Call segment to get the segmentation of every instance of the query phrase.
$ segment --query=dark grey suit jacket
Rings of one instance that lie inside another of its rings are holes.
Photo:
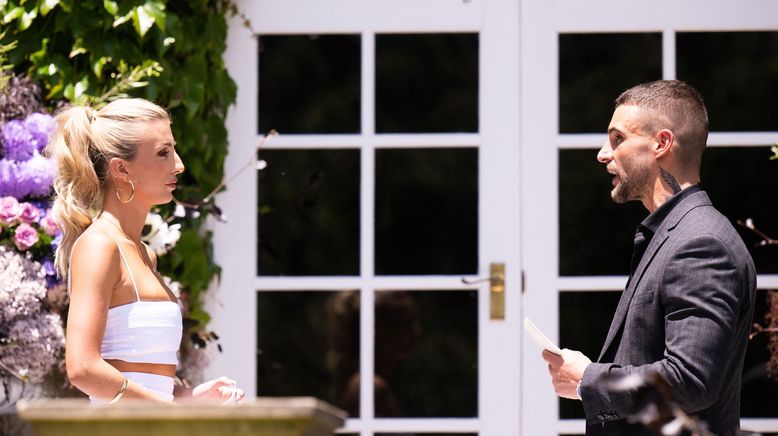
[[[587,435],[634,435],[647,434],[642,428],[628,423],[625,416],[634,404],[633,392],[611,393],[599,377],[607,374],[616,375],[659,373],[673,386],[674,401],[687,413],[695,415],[707,422],[711,431],[720,436],[734,435],[739,427],[741,373],[753,314],[756,280],[753,262],[743,242],[729,221],[715,209],[704,190],[685,197],[670,211],[651,240],[621,298],[598,361],[587,368],[581,381],[580,390],[587,421]]]

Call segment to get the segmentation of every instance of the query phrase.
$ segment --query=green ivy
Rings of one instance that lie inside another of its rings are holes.
[[[173,118],[172,128],[178,144],[178,150],[188,170],[181,176],[177,197],[185,202],[201,199],[221,182],[227,146],[227,134],[224,124],[228,107],[235,102],[236,85],[227,73],[222,59],[227,31],[226,14],[235,13],[235,6],[227,0],[167,0],[123,1],[99,0],[0,0],[0,45],[11,49],[3,53],[16,74],[26,74],[43,86],[47,104],[54,108],[62,99],[77,104],[101,105],[114,98],[126,95],[146,98],[168,108]],[[204,329],[209,317],[202,307],[202,294],[221,270],[213,262],[211,236],[204,228],[207,210],[198,219],[185,220],[181,238],[174,251],[160,258],[160,272],[173,278],[186,290],[195,329]],[[163,208],[163,216],[172,213],[169,205]]]

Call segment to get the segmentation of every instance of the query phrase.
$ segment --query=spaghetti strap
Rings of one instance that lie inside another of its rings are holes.
[[[124,255],[120,245],[114,237],[108,233],[100,230],[94,229],[90,231],[102,233],[106,235],[114,241],[119,251],[120,256],[129,275],[131,279],[136,297],[137,301],[141,301],[134,276]],[[72,255],[76,245],[80,239],[88,231],[85,231],[77,238],[73,245],[71,249],[70,257],[72,261]],[[69,260],[68,267],[68,292],[70,292],[71,284],[71,275],[70,270],[71,266],[71,262]]]

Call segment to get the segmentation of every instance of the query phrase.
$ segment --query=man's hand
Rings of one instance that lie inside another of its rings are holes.
[[[587,366],[591,363],[590,359],[580,352],[568,349],[562,349],[562,356],[544,350],[542,354],[543,359],[548,363],[548,368],[555,391],[561,397],[572,399],[580,399],[576,391],[578,385]]]

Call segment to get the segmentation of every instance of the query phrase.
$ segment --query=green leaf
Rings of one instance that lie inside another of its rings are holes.
[[[190,309],[189,316],[192,319],[198,321],[199,325],[204,327],[211,320],[211,316],[207,313],[198,307],[199,308]]]
[[[80,54],[87,53],[87,49],[83,47],[83,39],[79,38],[73,43],[72,48],[68,56],[68,58],[72,58]]]
[[[40,43],[41,47],[40,50],[33,52],[29,54],[30,61],[31,61],[35,64],[40,64],[44,62],[44,60],[48,53],[48,47],[50,39],[48,38],[43,38]]]
[[[71,83],[70,83],[65,86],[63,93],[63,95],[67,100],[71,101],[75,101],[75,86]]]
[[[25,30],[30,27],[33,21],[37,16],[37,9],[33,9],[30,11],[28,11],[23,14],[19,23],[19,30]]]
[[[154,19],[146,10],[143,6],[139,6],[132,11],[131,15],[133,23],[136,33],[142,37],[144,37],[146,33],[154,24]]]
[[[59,4],[59,0],[44,0],[40,2],[39,7],[42,16],[46,16],[51,10]]]
[[[108,63],[112,61],[112,58],[108,56],[98,57],[97,61],[93,62],[92,66],[92,70],[95,75],[98,79],[101,79],[104,66]]]
[[[150,0],[145,3],[142,8],[153,20],[160,29],[164,32],[165,30],[166,15],[164,11],[165,7],[165,4],[159,1]]]
[[[118,5],[116,1],[107,0],[103,0],[103,6],[106,11],[113,16],[116,17],[118,13],[119,9]]]
[[[77,82],[74,88],[74,94],[76,98],[77,98],[83,95],[89,87],[89,76],[85,76],[78,82]]]
[[[113,17],[115,18],[112,24],[112,27],[115,28],[127,22],[131,19],[134,12],[134,10],[132,10],[125,15],[120,17]]]
[[[18,6],[14,8],[7,12],[3,18],[3,22],[7,24],[15,20],[21,16],[25,13],[25,9],[22,7]]]

